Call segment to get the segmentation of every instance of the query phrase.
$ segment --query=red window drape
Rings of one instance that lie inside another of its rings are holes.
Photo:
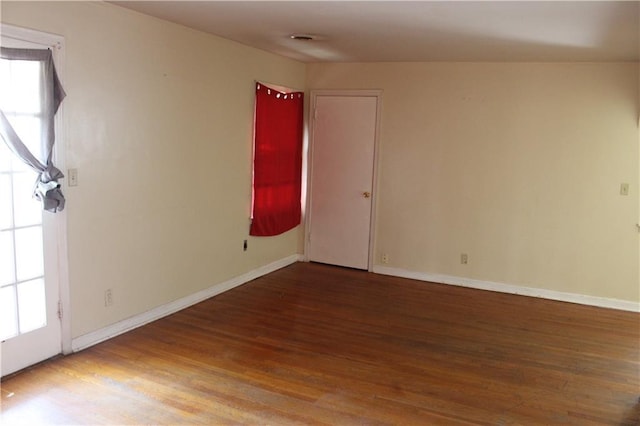
[[[253,196],[250,236],[271,236],[281,234],[300,224],[301,218],[301,180],[302,158],[303,116],[303,92],[284,93],[257,82],[256,91],[254,135]]]

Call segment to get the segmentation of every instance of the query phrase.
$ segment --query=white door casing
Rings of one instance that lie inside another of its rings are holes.
[[[310,171],[307,217],[306,260],[367,270],[373,266],[373,232],[376,192],[375,166],[376,160],[378,125],[381,91],[319,91],[312,92],[311,109]]]

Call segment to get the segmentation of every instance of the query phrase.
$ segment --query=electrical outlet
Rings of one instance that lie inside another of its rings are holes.
[[[108,307],[113,305],[113,300],[112,291],[111,289],[107,289],[105,292],[104,297],[105,307]]]
[[[464,265],[468,264],[468,255],[464,253],[462,253],[460,257],[460,263]]]
[[[381,256],[381,259],[382,263],[387,264],[388,264],[389,260],[389,255],[387,253],[383,253]]]
[[[622,183],[620,186],[620,195],[626,196],[629,195],[629,184],[627,183]]]

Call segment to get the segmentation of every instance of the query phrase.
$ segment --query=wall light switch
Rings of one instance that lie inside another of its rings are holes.
[[[620,195],[626,196],[629,195],[629,184],[627,183],[622,183],[620,186]]]
[[[73,169],[68,169],[68,175],[67,173],[68,181],[68,186],[77,186],[78,184],[78,170],[75,168],[71,168]]]

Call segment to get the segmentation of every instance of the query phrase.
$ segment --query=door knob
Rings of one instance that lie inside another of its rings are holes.
[[[371,193],[367,191],[363,192],[363,197],[365,198],[369,198],[371,197]]]

